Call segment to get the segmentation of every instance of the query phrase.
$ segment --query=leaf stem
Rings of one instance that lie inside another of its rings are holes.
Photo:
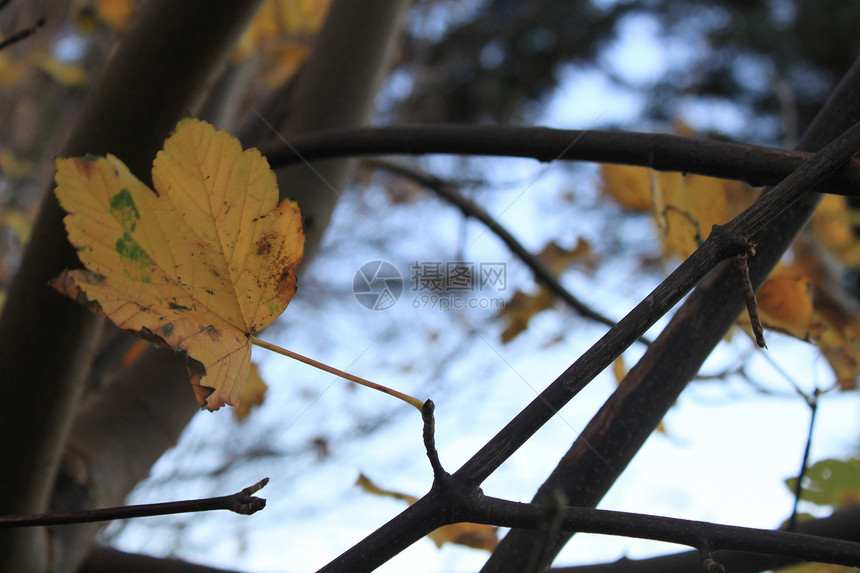
[[[288,357],[366,387],[374,389],[399,399],[411,405],[420,411],[422,410],[424,403],[416,398],[370,381],[337,369],[310,358],[262,340],[253,335],[249,335],[252,344],[271,351]]]

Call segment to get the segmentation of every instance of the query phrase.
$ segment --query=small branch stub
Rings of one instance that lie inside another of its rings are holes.
[[[266,500],[262,498],[254,497],[253,494],[260,490],[269,482],[269,478],[267,477],[254,484],[231,496],[235,504],[227,508],[236,513],[244,515],[250,515],[266,507]]]
[[[705,556],[702,560],[702,564],[704,569],[709,573],[725,573],[725,567],[710,556]]]
[[[749,242],[747,252],[734,257],[734,263],[740,277],[752,329],[758,348],[767,348],[755,293],[750,279],[748,261],[749,257],[755,255],[755,245]]]
[[[427,456],[433,470],[435,480],[439,480],[449,476],[442,466],[435,445],[435,416],[434,418],[435,405],[432,400],[428,399],[422,406],[422,418],[424,423],[423,432],[423,438]]]
[[[702,568],[708,573],[725,573],[725,567],[720,563],[714,559],[713,551],[710,550],[709,545],[711,545],[706,543],[704,547],[699,548],[699,553],[700,553]]]

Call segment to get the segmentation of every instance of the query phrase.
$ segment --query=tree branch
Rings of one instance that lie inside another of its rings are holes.
[[[17,31],[0,41],[0,51],[31,36],[38,32],[38,31],[45,23],[45,17],[43,16],[38,19],[33,25]],[[2,5],[0,5],[0,9],[2,9]]]
[[[560,489],[568,496],[571,504],[581,507],[595,507],[618,477],[713,350],[736,321],[744,305],[744,297],[734,267],[725,265],[695,290],[641,359],[630,371],[624,381],[589,423],[533,498],[536,502]],[[793,207],[765,226],[759,234],[751,236],[750,240],[758,245],[756,255],[750,261],[750,277],[755,288],[761,285],[814,211],[821,198],[819,194],[807,192]],[[860,121],[860,58],[857,59],[803,138],[801,146],[806,149],[814,149],[833,139],[847,127]],[[485,566],[484,571],[517,571],[536,538],[528,530],[512,530],[502,541]],[[570,536],[560,535],[554,549],[559,551]],[[771,201],[779,189],[781,185],[771,191]],[[595,449],[604,454],[598,457],[593,453]]]
[[[750,207],[724,226],[716,226],[701,246],[625,317],[577,360],[558,378],[453,475],[455,482],[476,488],[561,408],[662,316],[666,313],[713,268],[721,261],[746,251],[748,244],[746,239],[762,229],[797,200],[807,195],[839,166],[848,160],[860,145],[860,124],[856,124],[831,144],[807,161],[784,180]],[[376,567],[421,537],[420,527],[430,525],[439,519],[438,494],[429,494],[328,565],[323,571],[371,570]]]
[[[240,573],[239,571],[216,568],[195,564],[175,559],[154,557],[146,555],[127,553],[107,547],[96,547],[88,554],[86,559],[76,573],[115,573],[120,571],[124,573]]]
[[[753,186],[774,185],[786,177],[812,154],[753,145],[714,141],[664,134],[593,130],[562,130],[539,127],[434,125],[417,126],[371,127],[322,131],[292,138],[289,149],[280,144],[264,148],[263,153],[275,169],[305,160],[309,161],[336,157],[393,154],[419,155],[432,154],[480,155],[531,158],[544,162],[560,160],[637,165],[661,171],[676,171],[744,181]],[[860,160],[855,159],[830,175],[825,192],[850,196],[860,195]]]
[[[29,515],[12,515],[0,516],[0,528],[43,526],[50,526],[111,521],[115,520],[218,510],[227,510],[243,515],[251,515],[264,508],[267,500],[251,496],[268,484],[269,478],[265,478],[255,484],[231,495],[190,500],[134,505],[86,510],[63,513],[48,513]]]
[[[551,569],[551,573],[650,573],[657,571],[664,573],[687,573],[701,568],[701,555],[699,551],[689,551],[680,553],[636,560],[624,558],[616,562],[581,566],[555,567]],[[837,510],[831,517],[800,522],[796,530],[801,533],[848,541],[860,542],[860,531],[856,526],[860,517],[860,505]],[[797,558],[773,555],[764,555],[733,551],[721,551],[718,555],[719,561],[730,573],[756,573],[788,566],[799,562]]]
[[[631,537],[688,545],[704,553],[728,550],[769,554],[802,560],[839,564],[855,567],[860,566],[860,543],[784,531],[774,531],[631,513],[586,508],[568,507],[561,512],[561,529],[567,533],[579,532]],[[545,519],[548,506],[534,503],[522,503],[482,496],[463,508],[461,504],[455,504],[457,520],[537,530]]]

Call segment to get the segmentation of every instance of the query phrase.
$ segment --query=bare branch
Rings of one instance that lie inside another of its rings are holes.
[[[594,533],[641,538],[687,545],[707,553],[723,550],[745,551],[778,555],[802,560],[840,564],[855,567],[860,566],[860,543],[784,531],[774,531],[631,513],[586,508],[568,507],[561,514],[561,529],[568,532]],[[537,529],[546,518],[548,507],[540,504],[515,502],[488,497],[483,497],[464,512],[458,512],[457,517],[463,520],[509,527]]]
[[[755,186],[775,185],[796,169],[812,155],[807,153],[753,145],[705,140],[672,135],[600,130],[564,130],[536,127],[435,125],[420,126],[367,127],[324,131],[292,137],[289,150],[282,145],[271,146],[263,150],[273,168],[279,168],[302,161],[336,157],[393,154],[417,155],[434,154],[478,155],[531,158],[546,162],[559,160],[637,165],[661,171],[676,171],[743,181]],[[860,195],[860,160],[855,159],[829,176],[825,186],[816,191],[851,196]]]
[[[550,573],[650,573],[657,571],[664,573],[689,573],[699,568],[700,556],[699,551],[689,551],[669,555],[635,560],[624,558],[615,562],[590,565],[553,567]],[[798,532],[824,537],[856,542],[860,541],[860,533],[855,526],[860,516],[860,506],[853,506],[836,511],[831,517],[798,523]],[[734,551],[720,551],[717,555],[720,562],[732,573],[754,573],[781,568],[799,562],[797,558],[778,555],[768,555]]]
[[[210,567],[170,558],[162,558],[139,554],[127,553],[108,547],[96,547],[87,555],[86,559],[76,573],[103,573],[120,571],[124,573],[240,573],[239,571]]]
[[[244,515],[251,515],[264,508],[267,500],[252,496],[269,482],[269,478],[264,478],[255,484],[231,495],[191,500],[104,508],[64,513],[0,516],[0,528],[40,526],[50,526],[108,521],[153,516],[220,510],[227,510]]]
[[[37,20],[35,24],[31,26],[18,31],[14,33],[0,42],[0,51],[31,36],[37,32],[45,23],[45,17],[42,17]],[[2,9],[2,5],[0,5],[0,9]]]

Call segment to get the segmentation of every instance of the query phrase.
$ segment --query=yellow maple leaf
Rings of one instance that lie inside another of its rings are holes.
[[[288,305],[296,289],[295,268],[302,256],[304,240],[299,209],[292,201],[279,202],[275,177],[264,157],[255,148],[243,151],[237,139],[199,119],[182,119],[153,162],[152,176],[157,195],[131,173],[116,156],[57,159],[56,194],[67,215],[64,220],[69,237],[87,270],[64,271],[53,283],[57,290],[85,304],[120,327],[188,354],[188,369],[199,403],[210,410],[237,403],[248,375],[251,350],[249,336],[271,323]]]

